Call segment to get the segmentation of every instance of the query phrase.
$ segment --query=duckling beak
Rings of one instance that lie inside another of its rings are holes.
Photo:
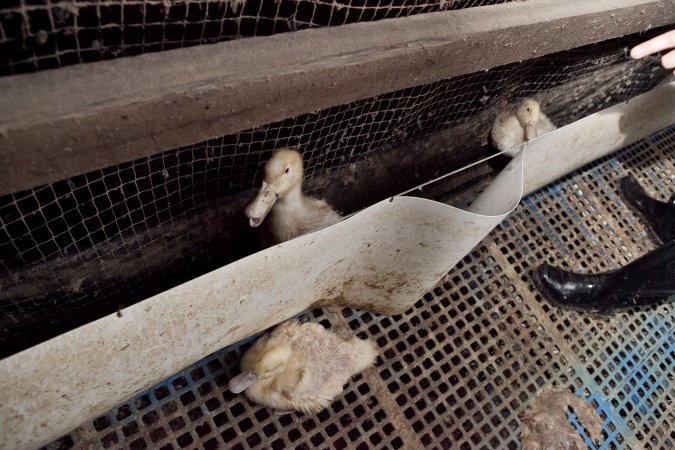
[[[527,140],[531,140],[537,137],[537,122],[533,120],[532,120],[528,122],[527,121],[525,128],[526,136]]]
[[[278,199],[278,195],[275,191],[272,184],[263,181],[262,187],[255,197],[246,208],[245,213],[249,220],[250,227],[256,227],[260,225],[275,203]]]
[[[251,372],[251,370],[246,371],[248,372],[244,372],[232,379],[229,383],[229,390],[233,393],[237,394],[242,392],[253,384],[257,381],[257,376]]]

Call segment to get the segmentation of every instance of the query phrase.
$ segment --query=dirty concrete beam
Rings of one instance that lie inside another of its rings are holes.
[[[532,0],[491,6],[418,15],[412,17],[309,30],[182,49],[17,76],[0,78],[0,195],[10,193],[263,124],[390,91],[486,69],[656,27],[675,22],[674,0]]]

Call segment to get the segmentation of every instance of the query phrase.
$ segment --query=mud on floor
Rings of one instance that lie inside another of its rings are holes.
[[[349,449],[450,448],[519,448],[523,414],[543,388],[554,383],[569,389],[590,404],[602,421],[602,448],[673,448],[675,441],[675,334],[675,307],[672,303],[624,313],[605,319],[562,310],[549,304],[534,288],[530,273],[539,263],[548,262],[580,272],[603,271],[619,267],[655,248],[654,242],[640,219],[627,208],[617,193],[618,179],[632,173],[651,195],[666,201],[675,191],[675,126],[594,163],[531,195],[514,212],[404,315],[382,316],[348,309],[312,309],[310,317],[327,327],[350,330],[377,343],[380,353],[377,366],[353,378],[343,393],[328,409],[313,415],[295,414],[280,417],[227,391],[227,381],[238,373],[237,362],[252,339],[226,348],[189,367],[46,447],[50,448],[177,449],[298,449],[321,448]],[[596,448],[572,413],[565,413],[589,447]]]

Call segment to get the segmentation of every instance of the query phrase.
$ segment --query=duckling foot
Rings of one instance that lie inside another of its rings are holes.
[[[294,412],[294,410],[283,410],[275,409],[273,412],[274,415],[282,416],[290,414]]]

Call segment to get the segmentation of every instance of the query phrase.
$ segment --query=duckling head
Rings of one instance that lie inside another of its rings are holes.
[[[279,149],[274,152],[270,160],[266,163],[264,178],[261,189],[247,207],[245,211],[246,215],[249,219],[249,223],[251,227],[256,227],[261,224],[278,199],[283,198],[294,192],[300,193],[303,177],[303,165],[302,156],[297,151],[290,149]]]
[[[529,140],[533,139],[537,137],[537,124],[540,114],[540,106],[534,99],[525,99],[518,107],[516,114],[518,120],[525,130],[526,138]]]
[[[242,373],[229,381],[229,390],[233,393],[240,393],[255,383],[261,381],[268,380],[276,376],[283,371],[291,359],[293,353],[289,345],[276,345],[261,354],[257,352],[247,353],[241,363],[242,369]]]

